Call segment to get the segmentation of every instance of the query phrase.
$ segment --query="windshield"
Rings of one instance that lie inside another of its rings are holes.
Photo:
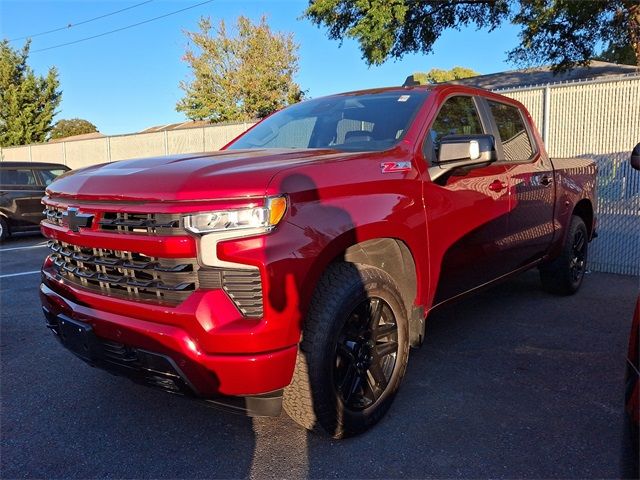
[[[383,151],[395,145],[405,134],[413,117],[428,95],[428,91],[416,90],[400,90],[377,93],[326,97],[307,101],[293,105],[269,117],[234,142],[228,149],[275,148],[328,148],[349,151]]]

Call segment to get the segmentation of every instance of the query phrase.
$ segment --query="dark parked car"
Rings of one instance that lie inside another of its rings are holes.
[[[57,177],[70,169],[62,164],[29,162],[1,162],[0,167],[0,241],[4,240],[14,232],[38,231],[40,222],[43,218],[41,200],[44,195],[45,188]]]

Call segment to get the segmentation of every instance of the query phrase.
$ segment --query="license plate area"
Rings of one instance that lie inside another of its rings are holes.
[[[87,360],[92,360],[96,357],[98,348],[96,338],[90,325],[76,321],[62,315],[58,316],[59,333],[60,339],[65,347],[77,355]]]

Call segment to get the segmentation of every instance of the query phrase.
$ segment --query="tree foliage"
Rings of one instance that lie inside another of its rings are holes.
[[[98,132],[98,130],[96,126],[90,122],[83,119],[76,118],[72,119],[63,119],[58,121],[53,127],[50,132],[49,139],[56,139],[68,137],[76,135]]]
[[[426,72],[417,72],[412,75],[412,81],[419,84],[437,83],[446,82],[459,79],[472,77],[480,75],[480,73],[468,68],[456,66],[449,70],[434,68]]]
[[[0,146],[10,146],[41,142],[45,140],[51,128],[54,115],[61,100],[57,70],[53,67],[49,69],[46,76],[37,76],[27,64],[30,45],[28,40],[21,50],[12,48],[7,40],[2,40],[0,44]]]
[[[596,58],[596,60],[620,64],[632,65],[636,63],[636,58],[635,53],[631,45],[618,46],[610,43]]]
[[[545,63],[555,64],[557,70],[566,70],[576,65],[587,65],[590,60],[598,56],[602,45],[607,45],[611,60],[625,60],[624,51],[634,50],[634,63],[640,66],[640,2],[636,0],[583,1],[567,0],[520,0],[520,8],[513,16],[513,22],[523,27],[520,36],[521,44],[509,53],[509,60],[522,65],[539,65]]]
[[[518,64],[531,66],[551,63],[556,71],[563,71],[578,65],[585,65],[598,54],[603,44],[614,51],[630,48],[634,53],[635,63],[640,65],[640,2],[636,0],[612,0],[592,1],[570,0],[358,0],[311,0],[304,14],[314,23],[328,27],[329,38],[342,40],[347,37],[358,41],[364,58],[369,64],[380,64],[390,58],[399,58],[410,52],[431,53],[436,41],[445,30],[474,25],[479,29],[493,30],[506,21],[520,26],[520,45],[509,53],[509,59]]]
[[[222,20],[213,35],[210,18],[200,18],[199,32],[184,32],[193,45],[187,48],[184,59],[190,66],[193,77],[190,82],[181,82],[180,86],[186,94],[177,104],[176,109],[192,120],[208,119],[213,122],[238,121],[264,117],[285,106],[301,100],[303,93],[293,78],[298,69],[297,45],[292,34],[272,32],[263,16],[258,24],[254,24],[247,18],[242,16],[237,19],[236,36],[230,35],[225,24]]]

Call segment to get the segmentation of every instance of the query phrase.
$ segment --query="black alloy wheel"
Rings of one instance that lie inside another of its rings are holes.
[[[343,438],[361,433],[375,425],[389,409],[398,390],[406,369],[409,353],[409,322],[401,292],[393,278],[386,272],[373,266],[342,262],[336,262],[328,266],[318,283],[306,317],[292,382],[284,391],[283,406],[288,415],[300,425],[307,429],[328,434],[334,438]]]
[[[568,226],[568,230],[559,255],[548,263],[540,266],[540,277],[543,288],[548,292],[560,295],[572,295],[578,291],[585,277],[587,267],[589,234],[584,220],[578,216],[573,215]]]
[[[571,273],[571,277],[574,282],[580,281],[585,272],[586,262],[586,251],[587,239],[584,230],[580,229],[575,231],[572,243],[572,257],[570,261],[569,266]]]
[[[353,411],[361,411],[373,405],[382,395],[388,386],[395,367],[398,353],[398,326],[392,310],[382,298],[373,297],[365,300],[356,307],[347,319],[341,332],[337,343],[334,374],[334,385],[345,407]]]

